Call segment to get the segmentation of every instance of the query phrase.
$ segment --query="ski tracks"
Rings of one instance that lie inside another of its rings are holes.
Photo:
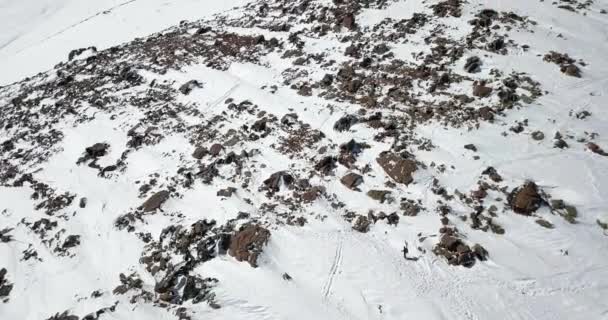
[[[340,235],[331,267],[324,285],[322,291],[322,296],[325,301],[331,296],[334,279],[337,273],[341,266],[342,262],[342,254],[343,248],[344,238]]]

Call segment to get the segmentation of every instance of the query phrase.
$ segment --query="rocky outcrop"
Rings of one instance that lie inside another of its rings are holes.
[[[230,238],[229,255],[233,256],[239,261],[246,261],[254,268],[258,267],[257,260],[263,249],[270,237],[270,231],[259,225],[250,224],[244,226]]]
[[[388,176],[394,180],[399,183],[406,184],[410,184],[413,180],[412,174],[416,171],[417,167],[415,162],[411,160],[402,157],[395,153],[389,152],[382,152],[376,159],[378,163],[384,170]]]

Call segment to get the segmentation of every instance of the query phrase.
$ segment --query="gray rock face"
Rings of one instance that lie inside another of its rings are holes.
[[[164,190],[159,192],[158,192],[153,195],[144,202],[141,207],[142,208],[144,212],[151,212],[155,211],[161,207],[163,203],[167,201],[169,199],[170,195],[168,191]]]

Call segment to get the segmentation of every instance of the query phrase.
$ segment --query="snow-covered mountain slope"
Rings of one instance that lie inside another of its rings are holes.
[[[82,1],[73,0],[0,0],[0,71],[0,85],[5,85],[48,69],[67,58],[66,53],[75,48],[94,46],[101,50],[139,37],[143,37],[176,24],[183,20],[197,20],[246,3],[245,0],[202,1],[198,0],[111,0]]]
[[[0,88],[0,319],[48,320],[123,319],[608,319],[608,120],[606,90],[608,86],[607,1],[428,1],[268,0],[248,3],[160,2],[149,7],[137,1],[97,17],[96,11],[121,4],[113,1],[91,5],[51,1],[46,8],[56,16],[96,17],[47,39],[70,23],[42,19],[14,28],[0,51],[10,79],[37,71],[41,74]],[[37,12],[38,7],[7,1],[4,8]],[[40,58],[35,71],[14,70],[24,66],[10,61],[35,61]],[[188,5],[219,14],[198,20]],[[132,38],[168,25],[175,25],[144,38]],[[59,56],[69,59],[46,71]],[[51,57],[39,57],[46,47]]]

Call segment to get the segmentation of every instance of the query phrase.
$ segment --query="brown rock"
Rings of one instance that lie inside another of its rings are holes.
[[[483,107],[478,110],[479,114],[480,117],[485,120],[490,121],[494,119],[494,112],[491,108],[486,106],[487,107]]]
[[[356,26],[355,22],[355,18],[353,14],[352,13],[348,13],[344,15],[341,20],[341,26],[342,26],[350,30],[354,30]]]
[[[215,157],[216,156],[218,156],[223,149],[223,147],[221,144],[217,143],[211,146],[209,150],[209,154]]]
[[[534,182],[528,182],[520,188],[515,188],[509,196],[509,203],[513,211],[519,214],[530,215],[538,209],[542,203],[542,199],[539,193],[538,188]]]
[[[487,87],[483,85],[475,85],[473,88],[473,94],[474,96],[483,98],[488,97],[492,94],[493,89],[489,87]]]
[[[390,152],[382,152],[377,159],[378,164],[383,168],[387,175],[397,182],[399,183],[408,184],[413,181],[412,173],[417,169],[415,162],[411,160],[403,158],[397,154]]]
[[[590,142],[586,145],[588,149],[594,153],[604,156],[608,156],[608,152],[604,151],[601,147],[596,144],[592,142]]]
[[[384,203],[385,202],[388,195],[391,194],[391,191],[385,190],[369,190],[367,193],[368,196],[373,199],[380,202],[380,203]]]
[[[162,204],[168,200],[170,195],[168,191],[163,190],[154,194],[143,203],[140,208],[142,208],[144,212],[151,212],[156,210],[160,208]]]
[[[356,190],[358,186],[362,183],[363,183],[363,178],[362,176],[355,173],[348,173],[348,174],[342,177],[340,181],[344,185],[348,188],[354,190]]]
[[[250,224],[244,226],[235,234],[231,238],[229,250],[229,254],[234,257],[239,261],[247,261],[252,267],[257,268],[257,260],[263,249],[270,237],[270,231],[259,225],[254,225]]]
[[[562,66],[560,71],[569,76],[580,78],[581,76],[580,70],[577,66],[573,64]]]

